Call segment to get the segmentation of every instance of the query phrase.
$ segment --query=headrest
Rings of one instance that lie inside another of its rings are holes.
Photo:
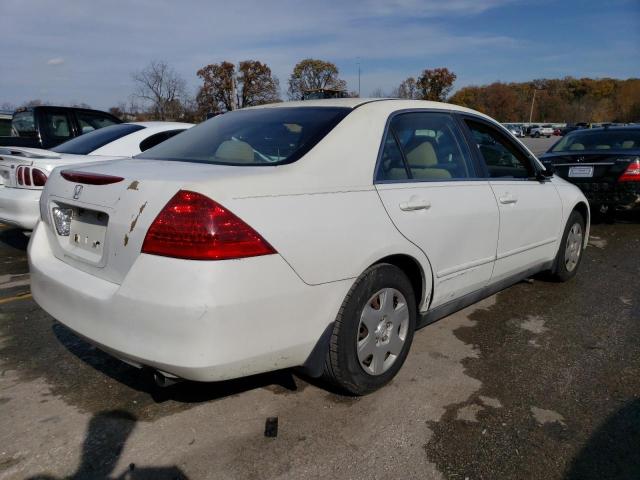
[[[215,153],[215,157],[235,163],[254,163],[254,155],[253,148],[246,142],[235,140],[228,140],[221,143]]]
[[[430,141],[425,141],[407,153],[406,157],[408,162],[411,167],[427,167],[437,165],[438,161],[437,155],[433,146]]]

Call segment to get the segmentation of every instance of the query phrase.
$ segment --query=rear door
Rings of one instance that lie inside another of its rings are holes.
[[[536,163],[529,153],[497,126],[479,117],[463,116],[464,122],[468,129],[468,137],[476,153],[484,164],[500,214],[500,229],[493,280],[497,281],[541,264],[554,258],[562,230],[562,203],[559,195],[552,183],[538,176]]]
[[[391,118],[383,143],[376,173],[376,188],[391,219],[402,234],[426,253],[431,263],[435,282],[432,306],[439,305],[486,286],[491,276],[498,238],[498,209],[490,186],[468,149],[455,118],[448,113],[431,111],[397,113]]]

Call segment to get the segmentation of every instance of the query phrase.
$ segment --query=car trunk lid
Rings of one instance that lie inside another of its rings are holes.
[[[577,184],[596,182],[615,183],[624,172],[628,166],[639,155],[635,154],[610,152],[604,153],[574,153],[564,152],[555,154],[546,154],[541,159],[543,163],[549,163],[553,164],[555,171],[559,176]]]
[[[49,229],[50,244],[56,257],[81,270],[114,283],[120,284],[139,255],[148,228],[162,209],[179,190],[200,190],[205,178],[211,195],[217,201],[229,199],[228,193],[231,188],[236,193],[249,192],[255,183],[244,181],[253,172],[263,177],[270,169],[255,167],[235,167],[193,163],[133,159],[131,160],[107,161],[78,168],[71,166],[55,170],[49,178],[41,202],[41,216],[45,219]],[[69,235],[59,235],[54,218],[54,212],[60,213],[61,209],[71,214]],[[61,175],[65,172],[90,174],[89,180],[80,176]],[[100,180],[115,176],[105,183]]]

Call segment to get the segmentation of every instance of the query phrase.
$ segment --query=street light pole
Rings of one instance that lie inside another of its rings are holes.
[[[358,67],[358,97],[362,96],[361,95],[361,71],[359,57],[358,59],[357,65]]]
[[[531,105],[529,121],[529,124],[531,124],[534,105],[536,93],[538,89],[536,88],[534,88],[533,96]]]

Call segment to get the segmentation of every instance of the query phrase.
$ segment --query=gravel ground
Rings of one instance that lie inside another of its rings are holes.
[[[595,225],[579,274],[570,283],[524,282],[417,332],[406,366],[389,386],[363,399],[339,396],[289,371],[212,384],[184,383],[160,390],[138,371],[102,353],[47,316],[29,297],[29,280],[25,252],[27,240],[18,230],[0,229],[0,479],[114,478],[189,479],[327,478],[514,479],[640,479],[640,255],[640,224],[629,221],[610,225]],[[263,436],[267,417],[279,417],[277,438]]]

